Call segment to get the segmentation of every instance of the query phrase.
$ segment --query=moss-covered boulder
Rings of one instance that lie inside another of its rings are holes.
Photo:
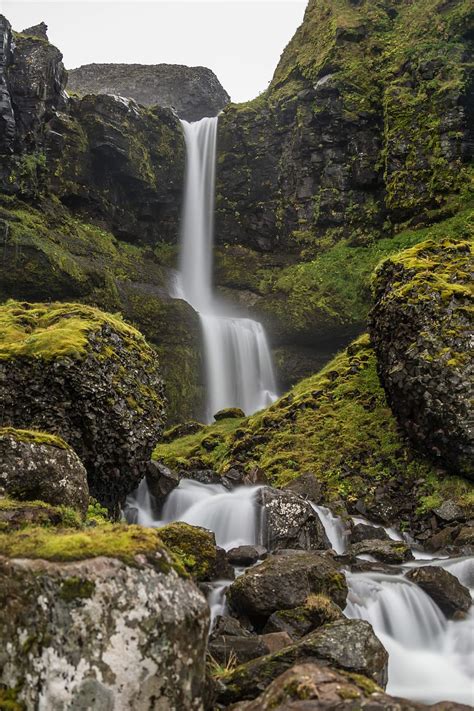
[[[61,438],[40,432],[8,428],[0,428],[0,494],[24,501],[40,500],[53,505],[70,507],[78,510],[81,514],[86,515],[89,499],[89,493],[86,470],[75,452]]]
[[[40,706],[56,711],[66,708],[104,709],[109,708],[150,708],[157,704],[163,708],[200,709],[204,677],[204,663],[209,614],[205,599],[192,582],[177,572],[177,564],[162,543],[157,532],[133,526],[104,525],[85,531],[53,532],[40,528],[0,536],[0,601],[4,613],[0,622],[1,657],[0,662],[0,686],[16,690],[19,708],[36,708]]]
[[[474,329],[474,304],[472,286],[474,275],[474,256],[472,242],[446,240],[439,243],[428,241],[385,261],[377,271],[374,280],[375,304],[371,317],[371,335],[377,355],[378,371],[390,405],[400,425],[416,448],[444,466],[450,471],[474,479],[474,434],[472,430],[472,406],[474,399],[474,362],[472,352],[472,336]]]
[[[83,523],[83,518],[76,509],[63,506],[54,506],[39,500],[35,501],[26,501],[16,500],[9,497],[0,497],[0,532],[8,532],[22,530],[31,526],[60,527],[73,527],[80,528]]]
[[[153,446],[162,431],[164,412],[164,398],[156,353],[146,342],[142,335],[119,318],[90,307],[73,304],[30,304],[11,301],[0,307],[0,388],[4,422],[14,427],[42,430],[60,435],[77,453],[86,467],[91,494],[115,513],[126,495],[137,486],[145,471]]]
[[[181,561],[186,571],[194,578],[199,581],[211,580],[216,577],[216,571],[219,561],[219,557],[214,534],[208,530],[182,522],[174,522],[159,529],[160,538]]]

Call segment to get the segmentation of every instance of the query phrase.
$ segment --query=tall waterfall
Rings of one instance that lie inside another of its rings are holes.
[[[240,407],[246,414],[250,414],[271,404],[277,396],[271,356],[265,333],[261,324],[250,319],[237,317],[229,307],[215,298],[212,288],[212,266],[217,117],[203,119],[194,123],[182,121],[187,153],[181,238],[180,282],[175,295],[185,299],[198,311],[202,325],[207,386],[207,398],[206,415],[209,422],[218,410],[228,407]]]

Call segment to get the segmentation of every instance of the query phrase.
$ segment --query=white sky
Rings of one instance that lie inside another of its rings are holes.
[[[44,20],[49,27],[48,34],[51,42],[62,51],[66,68],[73,68],[91,62],[115,62],[155,64],[165,62],[192,66],[201,65],[212,69],[234,101],[245,101],[255,97],[266,88],[284,48],[303,19],[307,0],[144,0],[121,2],[114,0],[0,0],[0,10],[18,31]]]

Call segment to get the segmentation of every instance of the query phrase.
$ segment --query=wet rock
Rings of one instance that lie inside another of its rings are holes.
[[[320,483],[312,472],[306,472],[291,481],[283,487],[283,491],[289,491],[313,502],[317,504],[320,502],[322,493],[321,494],[322,488]]]
[[[288,634],[284,632],[275,632],[277,633],[265,634],[256,636],[214,635],[212,640],[208,645],[209,652],[213,658],[225,666],[232,658],[241,664],[265,655],[274,653],[292,644],[292,640]]]
[[[389,536],[383,528],[359,523],[354,526],[350,534],[350,543],[353,544],[368,540],[390,540]]]
[[[243,545],[232,549],[227,552],[227,559],[231,565],[239,566],[239,565],[247,567],[252,565],[261,559],[264,559],[267,555],[267,551],[264,547],[260,546]]]
[[[271,556],[258,565],[248,570],[231,585],[228,591],[228,603],[237,611],[259,619],[265,619],[278,610],[291,609],[303,605],[312,593],[326,595],[340,607],[344,607],[347,594],[347,587],[344,575],[338,569],[337,565],[330,559],[314,553],[297,552],[286,555]]]
[[[177,521],[158,529],[161,540],[179,557],[188,573],[196,580],[200,582],[222,579],[233,579],[234,571],[227,561],[225,551],[216,545],[214,533],[204,528]]]
[[[237,407],[233,407],[229,408],[226,408],[219,411],[214,415],[214,420],[219,421],[227,419],[237,419],[245,417],[245,414],[243,410]]]
[[[297,640],[323,625],[343,618],[343,614],[340,608],[325,595],[310,595],[302,606],[287,610],[280,610],[272,614],[267,621],[264,628],[263,632],[287,632],[293,640]]]
[[[299,496],[289,491],[283,491],[265,487],[256,494],[256,501],[262,507],[264,520],[263,525],[265,536],[264,542],[269,551],[280,549],[300,549],[304,550],[315,549],[329,549],[330,545],[319,518],[309,503]]]
[[[166,554],[158,550],[152,554],[135,556],[131,565],[113,558],[101,557],[69,563],[50,562],[43,560],[8,560],[0,557],[0,596],[3,613],[0,623],[1,656],[0,663],[0,684],[18,689],[17,702],[31,709],[43,706],[51,711],[60,711],[66,708],[86,708],[91,710],[160,708],[201,709],[201,697],[204,681],[204,663],[209,614],[206,602],[191,580],[180,578],[167,561]]]
[[[225,677],[219,696],[219,702],[228,703],[244,699],[251,699],[264,691],[275,678],[289,669],[296,663],[308,659],[321,661],[328,665],[346,671],[366,676],[381,687],[385,686],[387,678],[388,654],[373,632],[372,627],[366,621],[345,619],[328,624],[303,638],[297,643],[285,648],[275,654],[256,659],[238,667]]]
[[[466,613],[470,608],[472,601],[469,589],[462,585],[456,577],[442,568],[437,566],[424,566],[410,570],[406,577],[423,589],[435,602],[438,606],[449,619],[455,618],[460,613]]]
[[[192,470],[181,470],[179,473],[179,480],[186,478],[204,484],[218,484],[223,483],[222,477],[213,470],[209,469],[194,469]]]
[[[71,507],[78,510],[83,516],[87,512],[89,493],[86,469],[75,452],[60,438],[40,432],[19,430],[11,428],[0,428],[0,494],[23,501],[41,501],[54,505]]]
[[[149,491],[158,504],[162,504],[166,498],[179,484],[179,478],[177,473],[159,462],[152,460],[147,464],[146,479]]]
[[[210,636],[211,640],[219,636],[236,636],[238,637],[251,636],[251,632],[242,626],[236,618],[228,616],[218,616],[215,621],[214,627]]]
[[[402,542],[389,540],[365,540],[350,546],[350,553],[355,556],[366,555],[370,555],[380,562],[391,564],[399,564],[413,559],[413,555],[409,547]]]

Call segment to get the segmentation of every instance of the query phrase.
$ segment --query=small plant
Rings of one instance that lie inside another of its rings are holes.
[[[210,676],[215,679],[221,679],[231,673],[238,665],[238,657],[232,649],[223,664],[217,660],[209,653],[207,662]]]

